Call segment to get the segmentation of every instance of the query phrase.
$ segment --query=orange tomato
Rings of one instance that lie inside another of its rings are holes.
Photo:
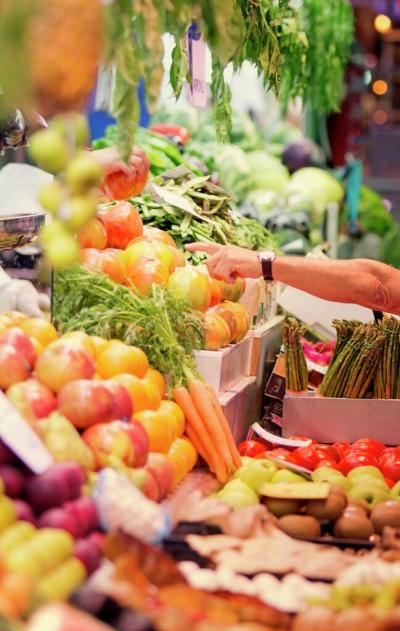
[[[122,201],[113,205],[101,209],[99,213],[99,217],[105,226],[107,232],[108,246],[110,248],[124,249],[134,239],[142,235],[143,231],[143,224],[138,211],[130,202]]]
[[[171,431],[169,426],[163,417],[157,410],[144,410],[134,414],[134,417],[145,429],[149,439],[149,451],[152,452],[167,453],[170,448],[172,440]]]
[[[121,258],[128,268],[132,266],[140,259],[155,259],[161,261],[167,268],[171,274],[175,268],[175,257],[170,247],[162,243],[154,241],[138,240],[121,253]]]
[[[185,417],[183,412],[179,405],[173,401],[167,400],[163,400],[160,404],[159,408],[162,413],[168,415],[170,425],[171,425],[173,437],[175,439],[183,435],[185,427]]]
[[[183,479],[188,472],[186,467],[186,463],[182,460],[178,461],[173,455],[167,454],[167,457],[171,464],[173,469],[173,473],[171,485],[171,489],[174,490],[176,487]]]
[[[33,345],[37,355],[39,355],[44,351],[44,347],[36,338],[32,337],[29,337],[30,340]]]
[[[175,269],[181,267],[185,267],[186,265],[186,260],[183,252],[175,247],[169,246],[174,256],[175,260]]]
[[[231,330],[226,320],[220,315],[209,310],[204,316],[203,324],[205,335],[205,348],[208,350],[217,350],[226,346],[231,342]]]
[[[180,437],[175,439],[171,445],[169,452],[168,452],[170,456],[176,457],[177,459],[182,458],[186,463],[187,471],[193,470],[198,458],[198,454],[192,442],[188,438],[184,437]]]
[[[152,382],[148,380],[144,379],[142,381],[144,386],[148,402],[148,410],[156,410],[159,408],[161,401],[161,396],[158,387]]]
[[[123,284],[126,274],[126,269],[124,263],[116,253],[110,250],[97,250],[93,248],[86,248],[81,251],[81,259],[84,266],[88,269],[95,272],[100,272],[106,275],[118,284]]]
[[[247,310],[244,306],[239,303],[232,302],[226,301],[221,306],[224,310],[224,312],[228,311],[232,313],[236,321],[237,329],[236,334],[233,339],[233,342],[238,342],[242,340],[248,332],[250,324],[250,318],[249,314]]]
[[[59,338],[58,342],[66,343],[70,343],[82,348],[87,351],[92,358],[96,359],[96,347],[94,342],[91,337],[82,331],[76,331],[74,332],[69,332],[63,335]]]
[[[155,227],[149,226],[143,226],[143,235],[149,238],[154,241],[158,241],[170,246],[176,248],[176,244],[174,240],[171,235],[167,232]]]
[[[146,295],[150,293],[153,284],[158,284],[165,287],[168,283],[169,273],[168,268],[160,260],[147,258],[140,258],[135,263],[126,265],[126,278],[125,283],[128,287],[133,284],[136,289],[141,293]]]
[[[136,347],[127,345],[122,343],[118,344],[114,343],[107,346],[99,355],[97,359],[97,371],[103,379],[110,379],[122,373],[129,373],[143,379],[149,367],[147,358],[144,352],[140,349]]]
[[[222,299],[223,291],[222,287],[221,282],[216,279],[212,278],[210,280],[211,297],[210,298],[210,307],[213,307],[221,303]]]
[[[26,577],[20,574],[13,572],[7,572],[2,579],[0,585],[0,591],[3,596],[9,600],[18,613],[23,613],[28,607],[30,603],[32,592],[32,588],[30,580]]]
[[[145,375],[144,380],[152,382],[156,386],[160,393],[161,398],[164,398],[166,390],[166,385],[165,380],[162,374],[157,370],[153,368],[149,368]]]
[[[77,232],[77,235],[81,248],[95,248],[99,250],[104,250],[107,245],[107,232],[105,227],[101,220],[96,217],[94,217],[84,226]]]
[[[7,311],[2,314],[2,317],[6,317],[10,319],[14,326],[18,326],[23,322],[29,319],[29,317],[24,314],[17,311]]]
[[[213,312],[225,320],[230,330],[230,336],[229,343],[234,342],[239,333],[239,328],[238,321],[233,311],[225,307],[225,303],[220,303],[222,304],[215,308]]]
[[[129,373],[124,373],[114,376],[113,380],[123,384],[128,390],[131,396],[133,407],[133,413],[134,413],[149,409],[149,404],[147,392],[143,380]]]
[[[109,341],[102,338],[98,336],[90,336],[95,348],[95,357],[97,358],[102,351],[108,346],[109,342]]]
[[[34,337],[44,347],[48,346],[51,343],[58,339],[58,335],[56,330],[54,326],[49,322],[43,319],[39,318],[31,318],[20,323],[20,328],[30,337]]]

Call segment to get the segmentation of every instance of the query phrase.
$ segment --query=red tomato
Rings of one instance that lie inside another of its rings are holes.
[[[105,177],[100,187],[100,191],[107,199],[116,200],[126,200],[141,193],[147,181],[149,174],[149,162],[146,156],[142,150],[135,148],[130,159],[130,163],[131,171],[127,173],[121,170],[110,173]]]
[[[321,460],[326,460],[328,455],[318,452],[318,447],[314,445],[310,445],[312,446],[297,448],[292,454],[293,462],[299,466],[301,466],[310,470],[314,470],[318,465]]]
[[[400,481],[400,453],[398,452],[396,453],[387,453],[382,456],[379,460],[379,467],[382,473],[385,478],[389,478],[395,482]]]
[[[262,443],[255,440],[249,440],[241,443],[238,448],[240,456],[254,457],[258,454],[263,453],[271,446],[267,443]]]
[[[363,466],[373,466],[378,467],[378,462],[376,456],[367,452],[363,451],[348,451],[345,455],[338,463],[339,469],[344,475],[347,475],[350,471],[356,467]],[[389,475],[388,477],[393,477]]]
[[[156,284],[166,286],[168,282],[169,274],[168,268],[159,260],[148,258],[141,258],[132,265],[127,266],[125,285],[129,286],[134,285],[139,292],[143,294],[149,294],[151,291],[151,285]]]
[[[103,209],[99,213],[99,217],[105,226],[107,233],[108,247],[122,249],[126,248],[131,241],[136,238],[141,236],[143,232],[143,224],[140,216],[136,208],[128,202],[123,201]]]
[[[343,458],[344,456],[350,448],[350,443],[346,441],[338,441],[333,444],[333,448],[336,450],[339,455],[339,459]]]
[[[282,448],[275,448],[277,449],[268,450],[260,453],[256,455],[256,459],[269,458],[278,458],[285,461],[289,462],[293,462],[292,458],[292,454],[289,450]]]
[[[360,450],[368,451],[377,455],[378,455],[385,450],[385,445],[380,442],[370,438],[362,438],[357,441],[352,445],[351,450]]]
[[[99,218],[95,217],[84,226],[77,233],[78,238],[81,248],[95,248],[99,250],[105,250],[107,243],[107,233],[105,227]]]
[[[340,470],[339,469],[338,463],[334,460],[330,458],[326,458],[324,459],[319,461],[316,467],[316,469],[317,469],[324,466],[327,467],[329,467],[336,470]]]
[[[335,462],[339,462],[340,458],[339,454],[335,447],[334,447],[330,445],[317,445],[315,448],[318,453],[324,458],[327,458],[328,460],[332,460]]]
[[[92,248],[88,248],[81,251],[81,259],[84,266],[90,270],[97,272],[101,272],[105,274],[115,282],[121,284],[124,282],[126,274],[126,269],[124,264],[118,255],[114,252],[110,250],[106,250],[100,251]]]
[[[386,482],[389,487],[390,488],[391,488],[395,485],[395,481],[387,477],[384,477],[385,482]]]

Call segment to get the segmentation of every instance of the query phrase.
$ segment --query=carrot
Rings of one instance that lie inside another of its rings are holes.
[[[216,445],[214,444],[211,436],[201,417],[198,412],[190,394],[185,387],[179,387],[174,390],[174,398],[183,411],[188,425],[193,430],[193,434],[197,436],[202,446],[206,461],[210,468],[215,474],[217,478],[221,483],[225,483],[229,477],[224,462],[219,456]]]
[[[202,458],[207,462],[207,451],[202,442],[200,438],[192,427],[188,423],[185,430],[186,434]],[[209,463],[208,466],[212,472],[214,472]]]
[[[189,383],[189,391],[196,407],[211,437],[211,440],[215,445],[219,451],[226,466],[229,474],[233,473],[235,469],[230,451],[228,446],[223,428],[221,426],[220,420],[217,416],[212,403],[209,392],[205,384],[199,380],[195,379]]]
[[[214,409],[219,419],[224,432],[227,443],[229,447],[233,462],[236,468],[240,468],[242,465],[241,457],[239,453],[235,442],[233,437],[232,432],[224,413],[218,400],[217,395],[214,388],[210,384],[206,384],[206,387],[211,397]]]

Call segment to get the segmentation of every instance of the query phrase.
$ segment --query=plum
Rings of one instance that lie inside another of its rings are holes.
[[[74,552],[74,557],[78,558],[82,562],[86,569],[88,575],[89,575],[96,571],[100,565],[102,557],[102,553],[101,550],[94,540],[86,539],[81,539],[76,542]]]
[[[0,440],[0,464],[10,464],[15,461],[15,457],[13,453],[1,439]]]
[[[77,533],[77,536],[83,537],[98,528],[98,517],[96,504],[92,498],[83,496],[73,502],[69,502],[64,505],[65,510],[74,520]]]
[[[42,513],[39,519],[38,524],[40,528],[51,528],[64,530],[69,533],[75,538],[78,534],[77,523],[69,512],[63,508],[52,508]]]
[[[7,465],[0,465],[0,477],[4,484],[5,494],[11,498],[17,498],[21,496],[25,486],[25,479],[21,472],[13,466]]]
[[[84,474],[82,468],[75,463],[66,462],[54,464],[42,474],[36,476],[32,476],[27,482],[26,493],[27,498],[35,512],[39,514],[47,509],[54,508],[61,506],[66,502],[77,498],[80,494],[82,485],[84,481]]]
[[[32,509],[28,503],[19,499],[17,499],[13,502],[17,517],[18,520],[22,521],[26,521],[36,525],[36,519],[33,513]]]

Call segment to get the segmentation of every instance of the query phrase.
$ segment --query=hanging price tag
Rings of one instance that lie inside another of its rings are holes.
[[[53,463],[53,459],[50,453],[37,435],[10,402],[3,393],[0,392],[0,437],[3,441],[21,460],[34,473],[39,474],[43,472]]]
[[[187,37],[187,47],[189,63],[189,71],[191,79],[191,83],[189,87],[189,102],[194,106],[203,108],[207,107],[207,95],[206,72],[206,48],[205,41],[196,23],[193,23],[189,29]]]

